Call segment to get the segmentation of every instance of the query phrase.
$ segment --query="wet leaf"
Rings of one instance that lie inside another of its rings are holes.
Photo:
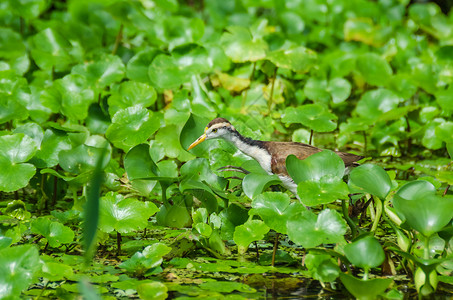
[[[44,236],[47,240],[50,247],[58,247],[63,244],[71,243],[74,239],[74,233],[69,227],[65,226],[58,222],[53,222],[47,218],[42,217],[37,219],[32,222],[31,231],[37,234]]]
[[[244,254],[250,244],[254,241],[263,239],[265,234],[269,231],[269,227],[262,221],[258,220],[249,220],[242,225],[236,227],[233,239],[238,246],[238,251],[240,254]]]
[[[379,242],[372,236],[368,235],[357,239],[351,243],[344,246],[344,251],[346,256],[351,263],[358,267],[366,269],[370,269],[376,267],[380,265],[384,262],[385,256],[383,249]]]
[[[226,28],[227,31],[222,35],[221,40],[221,44],[224,50],[226,55],[234,62],[258,61],[259,60],[264,59],[266,55],[267,45],[265,41],[259,38],[254,38],[248,28],[243,27],[235,25],[236,26],[230,26]]]
[[[376,165],[370,164],[365,164],[355,168],[351,173],[349,179],[349,185],[354,188],[358,187],[363,191],[369,193],[378,197],[383,200],[384,200],[390,191],[392,187],[391,180],[389,176],[382,167]]]

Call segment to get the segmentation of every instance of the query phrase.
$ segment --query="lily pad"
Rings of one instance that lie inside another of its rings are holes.
[[[370,164],[365,164],[355,168],[351,173],[349,179],[349,183],[353,189],[358,187],[363,191],[369,193],[378,197],[383,200],[384,200],[390,191],[392,187],[392,183],[390,177],[382,167],[376,165]]]
[[[242,225],[236,227],[234,234],[233,240],[238,246],[238,253],[243,254],[245,253],[249,245],[254,241],[263,239],[265,234],[269,231],[269,227],[262,221],[258,220],[249,220]]]
[[[268,53],[266,57],[269,60],[278,67],[283,68],[289,69],[293,71],[303,73],[307,72],[315,65],[317,58],[316,52],[310,49],[301,46],[296,48],[278,50]]]
[[[347,229],[347,225],[345,221],[337,211],[326,209],[319,213],[319,215],[315,215],[312,211],[304,211],[294,215],[287,220],[287,227],[288,237],[294,242],[306,248],[312,248],[324,243],[338,243],[344,241],[344,234],[346,234]]]
[[[36,153],[37,149],[35,141],[28,136],[18,132],[17,134],[0,136],[0,168],[3,170],[0,175],[0,191],[10,192],[15,191],[28,185],[29,181],[34,175],[36,172],[36,167],[30,163],[26,163]]]
[[[294,123],[298,123],[303,125],[317,132],[329,132],[334,130],[337,126],[337,116],[331,113],[323,106],[319,104],[307,104],[296,108],[292,107],[287,107],[283,116],[282,121],[287,125]]]
[[[392,69],[387,61],[376,53],[369,52],[358,56],[356,65],[358,70],[367,83],[371,85],[380,86],[386,86],[392,75],[393,74]]]
[[[234,62],[240,63],[250,61],[257,61],[265,58],[266,56],[267,45],[265,41],[257,37],[258,38],[253,37],[251,33],[248,28],[240,26],[234,25],[226,28],[226,32],[222,35],[221,40],[221,44],[224,50],[226,55]]]
[[[331,151],[325,150],[314,154],[303,160],[299,160],[293,155],[288,156],[286,162],[288,172],[298,186],[297,191],[300,198],[303,203],[308,206],[312,206],[330,203],[339,199],[347,199],[349,191],[346,184],[342,180],[345,168],[343,160],[338,155]]]
[[[453,197],[449,196],[442,197],[435,195],[436,189],[430,182],[422,180],[408,182],[399,189],[393,198],[393,204],[396,211],[403,221],[412,228],[422,233],[425,237],[429,237],[433,234],[439,231],[450,222],[453,217]]]
[[[131,198],[125,198],[123,195],[112,192],[108,192],[105,196],[101,198],[100,205],[100,220],[99,229],[108,233],[114,231],[121,233],[127,233],[144,229],[148,224],[148,218],[155,214],[159,209],[151,202],[144,202]]]
[[[383,249],[379,242],[373,236],[367,235],[358,238],[351,243],[344,246],[344,251],[347,258],[351,263],[358,267],[365,269],[370,269],[376,267],[380,265],[384,262],[385,256]]]
[[[71,243],[74,239],[74,232],[68,227],[58,222],[53,222],[47,218],[42,217],[33,221],[31,227],[31,231],[37,234],[44,236],[47,240],[50,247],[58,247],[63,244]]]

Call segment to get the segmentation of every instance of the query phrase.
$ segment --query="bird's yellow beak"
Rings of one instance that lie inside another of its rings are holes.
[[[204,132],[203,135],[202,135],[188,147],[188,151],[189,150],[193,148],[204,141],[206,138],[206,133],[207,129],[208,129],[206,126],[205,130],[205,134]]]

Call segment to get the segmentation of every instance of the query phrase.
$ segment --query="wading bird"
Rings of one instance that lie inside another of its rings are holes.
[[[282,182],[282,185],[297,196],[297,186],[288,173],[286,167],[286,157],[292,154],[300,159],[304,159],[311,155],[322,151],[322,149],[306,144],[295,142],[280,142],[255,140],[242,136],[229,121],[223,118],[215,118],[207,126],[203,134],[194,142],[189,146],[189,150],[204,141],[210,139],[215,139],[220,138],[230,142],[241,151],[248,156],[256,160],[267,173],[271,175],[276,173]],[[343,159],[346,168],[358,165],[357,161],[364,157],[348,153],[337,151],[334,152]]]

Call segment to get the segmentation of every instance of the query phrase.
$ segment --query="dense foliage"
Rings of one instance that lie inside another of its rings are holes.
[[[453,293],[453,196],[449,188],[453,181],[453,13],[445,14],[434,4],[409,4],[409,0],[274,0],[195,1],[153,0],[128,1],[122,0],[10,0],[0,2],[0,225],[0,299],[25,297],[96,298],[139,297],[145,299],[185,298],[199,296],[219,299],[263,298],[267,291],[278,295],[307,292],[323,295],[349,294],[362,299],[387,298],[402,299],[404,291],[421,295]],[[208,141],[187,152],[187,148],[203,131],[208,122],[218,116],[228,118],[243,135],[256,139],[307,142],[322,148],[343,150],[366,156],[362,164],[343,179],[344,163],[333,151],[323,151],[302,161],[292,156],[287,159],[287,168],[298,186],[299,200],[279,185],[279,178],[265,173],[258,164],[222,140]]]

